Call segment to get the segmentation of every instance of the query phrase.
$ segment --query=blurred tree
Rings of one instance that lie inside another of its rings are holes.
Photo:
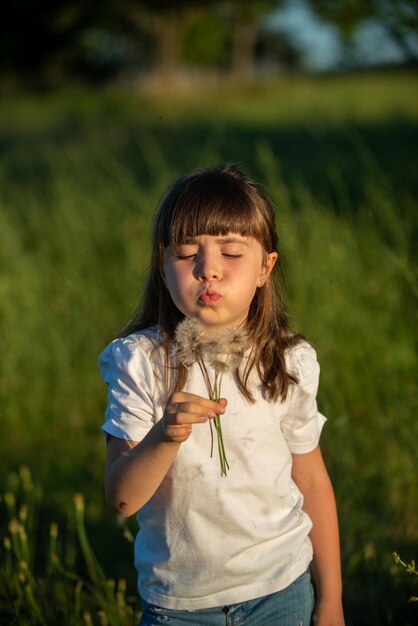
[[[184,31],[188,22],[196,10],[196,3],[191,0],[178,0],[174,3],[167,0],[122,0],[115,3],[115,8],[123,12],[130,22],[136,25],[137,32],[148,31],[153,38],[155,48],[154,71],[166,79],[170,78],[177,71],[181,61],[182,39]]]
[[[258,29],[261,18],[274,8],[280,5],[282,0],[208,0],[197,2],[193,0],[178,0],[174,2],[167,0],[113,0],[114,9],[119,12],[123,12],[126,19],[141,33],[147,31],[154,40],[155,52],[153,71],[166,81],[175,77],[184,61],[196,65],[226,67],[229,51],[231,72],[240,76],[251,74],[255,68]]]
[[[410,37],[418,32],[418,0],[307,0],[315,13],[321,18],[337,25],[346,42],[350,42],[358,26],[366,20],[372,19],[380,23],[385,29],[391,38],[396,42],[403,52],[407,62],[414,63],[418,62],[417,50],[410,44]]]
[[[253,74],[255,70],[256,52],[257,40],[260,18],[274,8],[278,8],[282,4],[282,0],[231,0],[229,9],[232,15],[233,29],[233,42],[231,64],[232,73],[239,77],[246,76]]]
[[[223,68],[227,67],[229,61],[231,45],[231,25],[220,17],[215,11],[202,13],[195,18],[186,29],[183,41],[183,56],[184,60],[188,65],[211,68]]]
[[[298,70],[302,67],[302,55],[299,49],[293,44],[291,40],[285,37],[274,29],[261,28],[257,40],[256,52],[257,62],[257,71],[261,73],[268,74]]]

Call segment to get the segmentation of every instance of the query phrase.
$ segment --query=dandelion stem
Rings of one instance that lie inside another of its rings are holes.
[[[186,318],[176,327],[175,346],[175,352],[182,363],[186,366],[196,363],[199,367],[205,384],[209,399],[219,403],[222,378],[224,372],[237,370],[244,355],[248,341],[248,337],[242,329],[236,328],[229,328],[215,339],[205,336],[205,328],[197,318]],[[221,476],[226,476],[229,465],[226,455],[221,422],[221,415],[217,414],[213,420],[217,436],[218,449],[221,472]],[[211,440],[210,455],[212,459],[214,447],[214,433],[213,424],[209,421]],[[212,367],[214,374],[213,385],[205,361]]]

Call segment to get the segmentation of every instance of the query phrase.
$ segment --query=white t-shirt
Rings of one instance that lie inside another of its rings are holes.
[[[214,455],[210,458],[210,424],[196,424],[189,439],[182,444],[171,467],[156,492],[137,514],[139,529],[135,543],[135,564],[137,568],[139,594],[148,602],[171,609],[197,609],[243,602],[284,589],[307,570],[312,557],[312,548],[308,535],[312,525],[308,515],[302,511],[303,497],[291,477],[291,453],[308,453],[317,446],[325,419],[317,410],[316,396],[319,377],[319,367],[314,349],[304,342],[289,351],[287,357],[288,369],[296,373],[300,381],[298,385],[292,385],[285,402],[269,402],[253,387],[256,403],[248,403],[238,391],[232,376],[224,374],[221,393],[229,402],[221,419],[226,454],[230,467],[226,477],[221,476],[215,436]],[[158,338],[158,329],[154,327],[114,341],[104,350],[99,359],[103,378],[110,388],[103,431],[118,438],[140,441],[163,414],[167,396],[162,387],[164,379],[162,349],[150,354]],[[207,391],[198,366],[191,366],[184,390],[207,397]]]

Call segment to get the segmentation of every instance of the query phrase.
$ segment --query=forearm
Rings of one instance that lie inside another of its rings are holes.
[[[193,394],[181,391],[173,394],[168,402],[163,418],[154,425],[141,442],[136,444],[112,437],[108,443],[105,486],[106,498],[109,504],[124,516],[131,515],[140,509],[153,495],[161,483],[174,460],[181,444],[187,440],[192,432],[192,426],[207,423],[208,416],[213,417],[224,413],[227,400],[222,397],[218,402]]]
[[[306,492],[304,503],[304,509],[312,520],[313,525],[310,536],[313,547],[312,571],[317,591],[317,597],[320,602],[341,603],[342,590],[340,556],[339,536],[337,514],[334,495],[331,483],[327,475],[315,486]]]
[[[110,455],[106,468],[105,487],[106,499],[109,505],[125,516],[129,516],[137,512],[153,495],[165,476],[175,458],[181,443],[165,440],[162,428],[162,421],[158,421],[141,442],[121,453],[116,451],[113,459]]]
[[[313,547],[313,554],[312,571],[316,587],[315,626],[344,626],[339,538],[337,514],[335,500],[332,485],[322,459],[320,448],[318,447],[310,453],[298,455],[293,455],[293,465],[292,476],[304,496],[304,509],[311,519],[313,524],[310,535]]]

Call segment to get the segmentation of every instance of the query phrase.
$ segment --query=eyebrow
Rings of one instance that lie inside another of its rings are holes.
[[[240,238],[234,237],[220,237],[216,239],[216,243],[223,244],[233,243],[242,244],[247,246],[249,245],[247,240],[244,240]],[[198,241],[196,237],[191,237],[193,238],[188,238],[182,243],[185,244],[194,244],[198,243]]]

